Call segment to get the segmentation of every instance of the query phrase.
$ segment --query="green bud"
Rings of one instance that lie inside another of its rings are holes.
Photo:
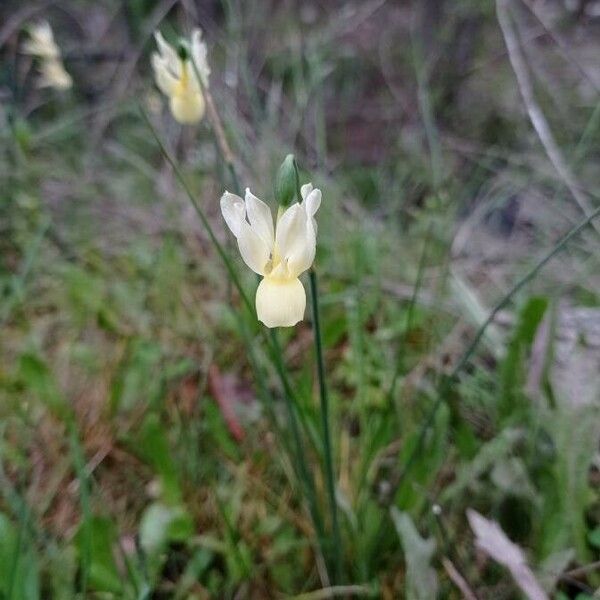
[[[278,202],[281,207],[287,207],[294,202],[296,194],[296,173],[294,163],[295,159],[293,154],[288,154],[282,163],[278,171],[275,182],[275,195]]]
[[[179,57],[182,61],[186,61],[189,60],[190,54],[187,43],[185,40],[181,40],[178,45],[177,49],[177,53]]]

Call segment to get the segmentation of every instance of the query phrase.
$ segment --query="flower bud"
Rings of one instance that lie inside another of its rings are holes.
[[[278,171],[275,182],[275,196],[280,206],[285,208],[292,204],[296,195],[297,185],[295,164],[294,166],[295,159],[293,154],[288,154],[282,163]]]
[[[189,59],[190,55],[190,54],[187,43],[185,40],[181,40],[178,45],[177,49],[177,53],[180,59],[185,62]]]

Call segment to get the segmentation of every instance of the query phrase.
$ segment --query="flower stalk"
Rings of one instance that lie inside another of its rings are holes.
[[[333,555],[334,577],[334,583],[341,583],[342,575],[342,545],[339,525],[335,484],[335,477],[333,465],[333,452],[331,440],[328,390],[327,389],[320,318],[319,298],[317,276],[313,266],[309,272],[309,283],[311,298],[315,349],[318,375],[323,443],[323,450],[325,466],[325,475],[332,530],[332,536],[329,546]],[[303,197],[297,162],[293,157],[294,176],[297,198],[300,203]]]
[[[319,386],[324,458],[327,490],[332,528],[332,537],[330,545],[334,560],[334,583],[340,583],[342,575],[342,555],[341,538],[338,519],[337,503],[335,489],[335,478],[333,466],[333,457],[329,419],[329,404],[323,354],[323,348],[320,321],[317,277],[313,268],[309,273],[310,288],[312,307],[315,346]]]

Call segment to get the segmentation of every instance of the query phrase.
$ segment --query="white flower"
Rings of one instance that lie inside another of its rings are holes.
[[[221,199],[221,211],[228,226],[237,239],[240,253],[245,263],[254,271],[263,277],[256,292],[256,307],[258,319],[268,327],[290,327],[303,320],[306,303],[305,289],[297,277],[312,266],[316,250],[316,225],[314,216],[321,203],[321,191],[309,184],[303,187],[303,202],[294,204],[279,214],[275,228],[269,207],[246,188],[245,201],[237,195],[225,192]]]
[[[61,57],[60,51],[54,40],[52,29],[47,21],[43,21],[32,26],[29,32],[30,38],[23,44],[23,52],[41,58],[40,68],[41,76],[38,82],[39,87],[53,87],[62,90],[69,89],[72,85],[72,78],[65,69]]]
[[[155,32],[155,37],[159,52],[152,53],[151,60],[157,86],[168,99],[171,111],[175,119],[182,124],[191,124],[200,121],[204,115],[205,109],[205,102],[202,90],[202,86],[207,87],[210,70],[207,60],[207,48],[201,37],[201,32],[198,28],[192,32],[190,47],[191,51],[191,58],[194,62],[201,78],[201,86],[196,74],[193,64],[187,59],[181,58],[173,47],[165,41],[160,32]]]

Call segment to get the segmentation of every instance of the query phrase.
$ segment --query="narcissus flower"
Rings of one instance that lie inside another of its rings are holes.
[[[52,29],[47,21],[43,21],[32,26],[29,31],[30,39],[27,40],[23,46],[23,52],[37,57],[41,59],[40,68],[41,76],[38,82],[39,87],[53,87],[62,90],[69,89],[72,85],[72,78],[65,69],[61,57],[60,51],[54,40]]]
[[[269,206],[246,189],[245,199],[226,191],[221,198],[221,210],[228,227],[236,237],[242,259],[254,271],[263,277],[256,292],[256,307],[258,319],[268,327],[291,327],[303,319],[306,305],[306,293],[298,277],[310,268],[314,260],[316,249],[316,228],[315,215],[321,203],[321,191],[308,184],[302,187],[303,203],[295,203],[285,210],[280,209],[275,227]]]
[[[168,99],[171,111],[175,119],[182,124],[193,124],[201,120],[205,112],[205,101],[202,91],[202,87],[207,87],[210,70],[207,60],[207,48],[202,39],[200,29],[195,29],[192,34],[188,52],[187,45],[182,45],[178,51],[167,43],[160,32],[154,33],[159,52],[152,53],[151,61],[157,86]],[[195,64],[201,79],[201,83],[198,79],[192,60]]]

